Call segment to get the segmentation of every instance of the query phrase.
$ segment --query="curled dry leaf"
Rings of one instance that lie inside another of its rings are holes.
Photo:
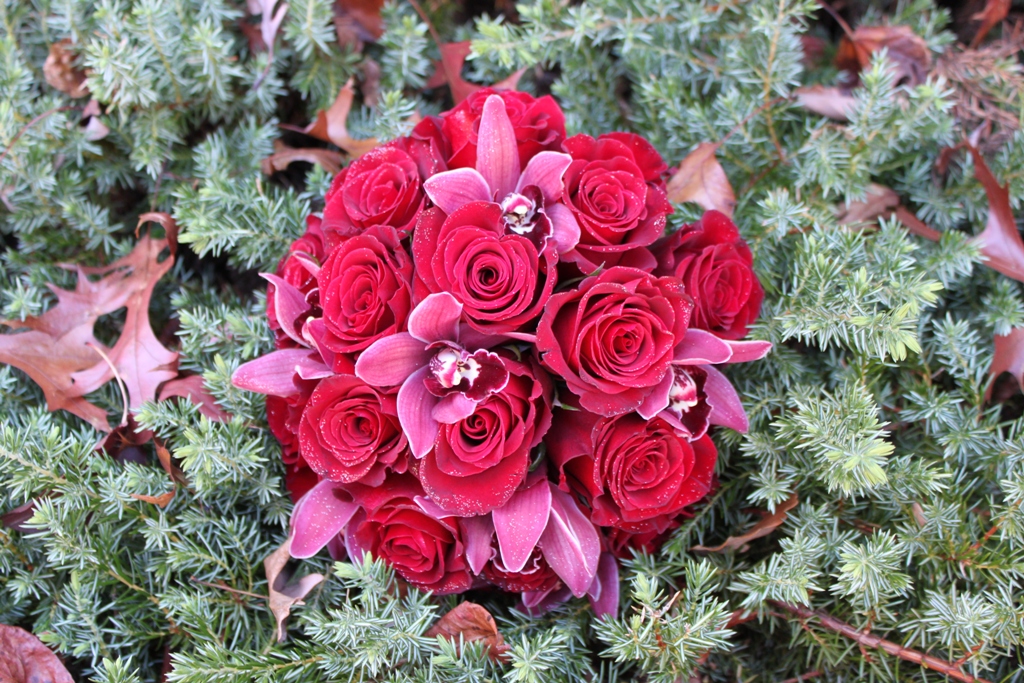
[[[178,466],[174,460],[173,456],[164,443],[158,437],[153,437],[154,444],[158,459],[162,467],[171,478],[174,483],[187,486],[188,481],[184,473]]]
[[[774,513],[762,519],[747,532],[738,536],[731,536],[720,545],[711,547],[695,546],[690,550],[702,552],[721,552],[742,547],[751,541],[768,535],[785,522],[788,516],[788,511],[794,508],[799,502],[798,496],[795,491],[789,498],[778,505]]]
[[[156,496],[152,496],[144,494],[140,494],[134,493],[130,494],[131,498],[156,505],[161,508],[166,507],[174,497],[176,492],[172,490]]]
[[[981,154],[975,146],[968,144],[967,148],[971,154],[975,164],[975,176],[983,186],[989,202],[989,212],[986,228],[979,234],[972,238],[970,242],[978,245],[982,253],[987,257],[986,265],[1003,274],[1024,283],[1024,243],[1018,230],[1011,208],[1008,185],[1000,186]]]
[[[896,83],[905,81],[911,85],[918,85],[924,82],[932,66],[931,54],[926,42],[907,26],[860,26],[849,36],[844,36],[840,44],[836,59],[837,66],[856,74],[869,66],[874,53],[885,48],[889,58],[896,66]]]
[[[165,212],[149,212],[140,214],[135,233],[138,238],[141,227],[148,222],[155,222],[165,229],[165,237],[172,256],[176,256],[178,241],[178,227],[174,218],[169,214]]]
[[[1024,389],[1024,327],[1013,328],[1008,335],[996,335],[994,339],[994,351],[993,360],[989,373],[989,382],[986,392],[986,400],[990,400],[995,381],[1002,372],[1010,372],[1020,385]]]
[[[33,516],[36,506],[35,500],[29,500],[29,501],[0,515],[0,524],[8,528],[21,532],[27,532],[32,530],[25,526],[29,519]]]
[[[319,165],[332,175],[337,174],[341,169],[342,155],[338,152],[320,148],[289,148],[282,145],[274,145],[279,150],[261,161],[261,169],[264,174],[270,175],[277,171],[285,170],[291,163],[302,161]]]
[[[873,183],[868,186],[865,199],[861,201],[850,202],[844,207],[840,207],[840,212],[837,218],[838,225],[845,225],[870,222],[882,216],[888,215],[899,203],[899,196],[890,188]]]
[[[384,0],[335,0],[333,9],[335,30],[338,43],[342,47],[351,47],[357,52],[362,52],[364,42],[373,42],[379,39],[383,33],[384,25],[381,14],[384,4]]]
[[[331,142],[353,157],[358,157],[375,148],[380,144],[376,137],[358,140],[351,137],[347,130],[347,119],[350,113],[355,93],[353,86],[354,81],[350,78],[342,88],[332,105],[326,112],[322,110],[317,113],[316,120],[304,128],[283,124],[282,128],[306,134],[326,142]],[[295,158],[288,161],[301,160],[324,164],[320,160]],[[266,173],[266,160],[264,160],[264,170]],[[340,156],[337,163],[340,167]],[[288,150],[294,152],[300,150]],[[336,173],[337,169],[331,172]]]
[[[829,87],[821,85],[797,88],[795,94],[800,105],[811,112],[839,121],[848,121],[849,112],[856,103],[856,99],[851,95],[848,89],[837,87]]]
[[[708,210],[717,210],[732,218],[736,200],[734,192],[724,171],[715,156],[719,143],[702,143],[683,160],[678,169],[669,180],[667,188],[668,198],[675,203],[693,202]]]
[[[214,421],[225,422],[230,418],[230,414],[217,404],[214,397],[206,388],[203,377],[199,375],[190,375],[168,381],[160,388],[159,399],[161,401],[174,397],[186,398],[199,407],[199,412]]]
[[[0,683],[74,683],[74,679],[57,656],[34,635],[18,627],[5,625],[0,625]]]
[[[908,209],[901,205],[896,207],[894,214],[897,219],[913,234],[923,237],[932,241],[939,241],[942,233],[932,228],[919,219]]]
[[[982,22],[970,44],[970,48],[974,48],[978,47],[989,31],[1005,19],[1008,15],[1011,4],[1011,0],[986,0],[984,9],[972,16],[972,20]]]
[[[460,634],[464,642],[484,641],[488,654],[493,661],[500,661],[509,649],[500,633],[492,616],[485,608],[472,602],[464,601],[443,616],[424,634],[428,637],[441,637],[458,642]]]
[[[439,46],[441,60],[435,63],[435,71],[426,84],[426,88],[436,88],[448,83],[454,101],[457,105],[484,86],[466,81],[461,75],[464,64],[471,50],[471,41],[466,41],[452,43],[444,43]],[[525,73],[525,69],[520,69],[507,77],[491,86],[496,90],[515,90],[521,77]]]
[[[292,572],[286,569],[290,556],[291,539],[289,538],[263,561],[268,582],[269,598],[269,606],[276,620],[279,642],[284,642],[286,635],[286,621],[293,605],[302,604],[302,599],[317,585],[324,580],[324,575],[317,573],[308,574],[295,582],[289,583]]]
[[[89,91],[85,85],[86,77],[85,72],[74,67],[75,56],[70,49],[73,43],[70,39],[65,38],[51,45],[49,49],[49,54],[43,65],[44,78],[49,85],[73,98],[80,98],[88,95]]]

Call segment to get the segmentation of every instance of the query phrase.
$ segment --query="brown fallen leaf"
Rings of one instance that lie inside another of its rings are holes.
[[[285,624],[293,605],[302,604],[302,599],[317,585],[324,580],[324,575],[312,572],[293,583],[288,583],[293,572],[285,568],[290,559],[290,549],[291,539],[287,538],[283,544],[264,560],[264,566],[268,582],[269,596],[269,607],[276,620],[279,642],[284,642],[286,635]]]
[[[919,502],[914,502],[911,507],[911,512],[915,520],[919,526],[924,527],[927,523],[927,519],[924,513],[923,508]]]
[[[905,81],[913,86],[924,82],[931,68],[932,58],[927,43],[908,26],[899,25],[895,26],[860,26],[850,35],[843,37],[836,56],[836,63],[839,68],[858,74],[870,65],[872,55],[883,48],[887,49],[888,58],[896,65],[896,83]]]
[[[152,496],[144,494],[140,494],[134,493],[130,494],[131,498],[156,505],[162,509],[168,505],[175,495],[176,491],[173,490],[156,496]]]
[[[894,215],[911,233],[933,241],[939,241],[942,233],[932,228],[916,217],[916,215],[907,208],[900,205],[895,208]]]
[[[353,157],[358,157],[375,148],[380,144],[376,137],[358,140],[351,137],[347,130],[347,119],[350,113],[355,93],[353,86],[354,81],[351,77],[341,89],[328,111],[320,110],[315,120],[304,128],[282,123],[281,128],[306,134],[326,142],[331,142]]]
[[[669,200],[679,203],[694,202],[708,210],[717,210],[732,218],[736,200],[734,192],[724,171],[715,156],[719,143],[702,143],[683,160],[678,169],[668,182],[667,191]]]
[[[25,526],[25,525],[35,512],[36,504],[35,500],[29,500],[29,501],[8,511],[0,515],[0,524],[8,528],[21,532],[29,532],[33,530]]]
[[[443,616],[425,633],[426,637],[440,637],[457,642],[461,634],[463,642],[483,641],[491,661],[502,661],[509,648],[499,631],[492,615],[483,607],[475,603],[464,601]]]
[[[474,93],[484,87],[465,80],[461,75],[464,64],[471,50],[471,41],[466,41],[452,43],[444,43],[439,45],[441,60],[435,63],[435,71],[428,80],[425,87],[430,88],[436,88],[448,83],[455,105],[460,103]],[[504,79],[490,86],[496,90],[515,90],[521,77],[525,72],[525,68],[513,73]]]
[[[278,151],[261,161],[261,169],[264,174],[270,175],[277,171],[285,170],[291,163],[302,161],[319,165],[330,174],[335,175],[341,170],[342,155],[338,152],[331,150],[319,148],[289,148],[282,145],[274,145]]]
[[[163,401],[173,397],[186,398],[199,407],[199,412],[214,421],[224,422],[230,419],[230,415],[216,403],[215,399],[206,388],[203,377],[199,375],[190,375],[168,381],[161,387],[158,400]]]
[[[85,84],[87,74],[83,71],[74,67],[75,54],[69,49],[73,44],[70,39],[65,38],[49,46],[49,54],[43,65],[43,72],[46,82],[52,87],[76,99],[87,96],[89,91]]]
[[[1024,327],[1013,328],[1008,335],[995,335],[994,340],[994,354],[989,373],[989,382],[986,391],[986,401],[990,400],[995,381],[1002,372],[1010,372],[1020,385],[1024,389]]]
[[[890,188],[873,183],[868,186],[865,200],[852,202],[841,208],[837,219],[838,225],[846,225],[858,223],[867,223],[887,214],[899,204],[899,196]]]
[[[5,625],[0,625],[0,683],[74,683],[74,679],[57,656],[34,635],[18,627]]]
[[[155,222],[165,229],[165,236],[172,257],[176,255],[178,243],[177,239],[178,235],[178,227],[174,218],[166,212],[149,212],[140,214],[135,232],[137,238],[141,227],[148,222]]]
[[[971,17],[973,21],[978,21],[982,22],[970,44],[970,48],[977,48],[988,33],[993,28],[1008,17],[1011,4],[1011,0],[986,0],[984,9]]]
[[[384,30],[384,25],[381,13],[385,0],[335,0],[333,9],[335,30],[338,43],[341,47],[350,47],[356,52],[362,52],[364,42],[374,42],[380,38]]]
[[[701,552],[721,552],[742,547],[751,541],[768,535],[785,522],[788,516],[788,511],[794,508],[799,502],[798,496],[795,491],[789,498],[778,505],[774,513],[769,515],[758,522],[747,532],[738,536],[731,536],[720,545],[711,547],[695,546],[690,550]]]
[[[969,242],[978,245],[983,255],[987,256],[986,265],[1003,274],[1024,283],[1024,243],[1017,228],[1010,203],[1008,184],[1001,187],[976,146],[967,143],[967,148],[971,154],[975,165],[975,176],[984,188],[989,202],[989,212],[986,228],[979,234],[973,237]]]
[[[174,483],[186,486],[188,485],[188,480],[184,473],[175,462],[171,453],[162,440],[154,436],[153,440],[158,459],[162,467],[171,478]]]
[[[96,446],[96,450],[101,451],[109,457],[120,463],[133,462],[139,464],[148,464],[150,460],[147,453],[142,447],[153,439],[153,431],[141,429],[131,414],[126,423],[117,427],[103,437]]]
[[[373,108],[379,103],[382,72],[381,67],[378,62],[367,56],[360,64],[360,70],[362,74],[361,89],[364,102],[367,106]]]
[[[795,93],[798,103],[806,109],[814,113],[839,121],[848,121],[848,113],[856,103],[856,99],[850,93],[849,89],[831,86],[816,85],[796,89]]]

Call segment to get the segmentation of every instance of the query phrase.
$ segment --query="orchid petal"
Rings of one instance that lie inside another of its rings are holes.
[[[316,554],[342,531],[359,508],[357,504],[351,501],[349,494],[329,480],[324,479],[306,493],[296,504],[291,517],[291,543],[290,554],[296,558],[308,558]]]
[[[758,360],[765,357],[772,350],[772,344],[766,341],[752,340],[747,341],[725,341],[731,347],[732,355],[728,362],[731,363],[748,362]]]
[[[728,343],[711,333],[704,330],[692,329],[687,330],[681,341],[676,345],[674,361],[678,363],[691,365],[729,362],[732,355],[732,349]]]
[[[606,615],[614,619],[617,615],[619,604],[619,581],[618,564],[614,556],[608,552],[601,552],[596,577],[587,593],[588,598],[597,617],[602,620]]]
[[[570,209],[561,203],[556,203],[545,207],[545,212],[552,222],[552,237],[559,255],[566,254],[572,251],[579,242],[581,234],[579,225],[574,215]]]
[[[438,399],[427,390],[424,381],[429,370],[425,367],[413,373],[402,385],[397,397],[397,411],[401,426],[408,439],[412,453],[418,459],[424,457],[434,446],[439,430],[438,422],[431,416]]]
[[[514,128],[507,113],[504,102],[499,95],[490,95],[485,102],[479,125],[476,168],[487,182],[492,193],[499,201],[514,191],[521,169]]]
[[[556,488],[553,484],[549,484],[552,496],[551,509],[547,526],[539,541],[540,547],[547,562],[576,597],[582,597],[589,588],[596,574],[600,552],[600,538],[595,527],[579,508],[571,495]]]
[[[572,157],[568,154],[550,151],[541,151],[530,160],[519,179],[515,189],[517,193],[522,193],[523,189],[529,186],[536,186],[540,190],[546,205],[551,204],[559,200],[562,196],[564,186],[562,178],[565,171],[572,162]]]
[[[454,424],[468,417],[474,413],[478,402],[468,398],[462,392],[454,392],[441,399],[434,407],[432,413],[432,417],[438,422],[444,424]]]
[[[295,324],[299,317],[310,311],[310,307],[303,293],[295,287],[277,275],[266,273],[260,273],[262,277],[274,286],[274,311],[283,332],[290,338],[303,346],[307,345],[305,340],[299,335]]]
[[[492,511],[493,524],[497,537],[503,565],[509,572],[518,572],[523,569],[544,532],[548,522],[552,498],[551,489],[546,479],[527,488],[516,491],[505,505]]]
[[[735,389],[727,377],[715,368],[709,365],[701,366],[707,373],[704,389],[711,411],[708,418],[709,423],[731,428],[741,433],[746,433],[749,427],[748,419],[743,408],[742,403]]]
[[[434,204],[445,213],[450,215],[469,202],[478,201],[493,201],[493,196],[486,179],[476,170],[469,168],[460,168],[449,171],[442,172],[428,178],[423,184],[424,191]]]
[[[298,376],[304,380],[315,380],[327,378],[335,374],[334,370],[320,361],[312,358],[314,354],[310,353],[306,355],[310,361],[296,364],[295,371]]]
[[[492,540],[494,533],[494,526],[489,515],[480,515],[482,516],[459,518],[459,525],[467,559],[474,574],[479,575],[483,568],[492,557]]]
[[[355,364],[355,375],[371,386],[378,387],[396,386],[401,384],[415,371],[427,365],[431,354],[425,347],[424,342],[415,338],[406,331],[378,339],[361,353]]]
[[[329,366],[333,366],[337,355],[323,344],[323,339],[326,333],[326,327],[322,318],[309,318],[302,327],[302,336],[308,346],[318,352],[323,360],[323,362]]]
[[[238,388],[267,395],[285,397],[297,394],[299,390],[294,381],[294,376],[300,367],[306,372],[321,371],[328,368],[315,359],[315,355],[306,348],[278,350],[257,358],[238,367],[232,375],[232,384]]]
[[[445,510],[427,496],[414,496],[414,501],[426,515],[436,520],[440,520],[449,517],[453,517],[452,513]]]
[[[556,583],[551,589],[537,591],[525,591],[521,593],[524,611],[532,617],[538,617],[554,609],[569,600],[572,594],[569,589]]]
[[[471,351],[479,349],[488,349],[498,345],[505,344],[512,340],[533,344],[536,344],[536,335],[522,332],[505,332],[497,334],[482,332],[474,329],[467,324],[463,323],[459,325],[458,341],[464,349]]]
[[[439,341],[456,341],[459,328],[458,322],[461,315],[463,306],[453,295],[447,292],[431,294],[418,304],[409,315],[408,324],[409,333],[414,337],[427,344]]]
[[[675,372],[670,368],[662,380],[647,396],[636,412],[645,419],[649,420],[668,407],[671,389],[675,380]]]

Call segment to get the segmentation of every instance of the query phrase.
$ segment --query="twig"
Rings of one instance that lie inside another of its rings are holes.
[[[991,528],[986,532],[982,538],[975,543],[971,547],[973,551],[978,551],[984,543],[985,543],[999,530],[1009,515],[1013,514],[1021,505],[1024,501],[1019,500],[1011,504],[1004,514],[995,520]]]
[[[460,74],[453,74],[449,71],[446,58],[444,58],[441,38],[434,25],[418,0],[408,0],[410,4],[426,25],[431,36],[441,54],[441,67],[445,75],[448,84],[455,83]]]
[[[992,683],[986,680],[961,671],[957,665],[930,655],[908,648],[884,639],[869,632],[863,632],[848,624],[828,614],[801,606],[773,600],[770,603],[804,620],[816,619],[822,627],[844,636],[866,648],[880,649],[888,654],[933,670],[963,683]]]
[[[755,116],[776,105],[786,101],[792,100],[796,96],[780,96],[766,102],[751,112],[732,128],[718,143],[720,145],[724,144],[731,136],[743,128]]]
[[[228,586],[222,582],[214,583],[201,580],[194,576],[190,576],[190,581],[197,584],[208,587],[223,590],[235,594],[242,595],[266,601],[268,596],[265,596],[242,590],[233,588]]]
[[[818,0],[818,4],[838,23],[848,38],[852,41],[854,40],[852,30],[848,23],[824,0]]]
[[[123,401],[123,406],[122,419],[119,426],[125,426],[128,424],[129,404],[125,384],[117,368],[105,352],[101,349],[99,345],[87,341],[87,345],[98,353],[107,364],[111,370],[117,382]]]
[[[26,131],[38,122],[51,115],[58,112],[70,110],[81,110],[79,106],[70,105],[51,109],[38,115],[23,126],[13,138],[8,146],[0,156],[0,166],[11,150]]]

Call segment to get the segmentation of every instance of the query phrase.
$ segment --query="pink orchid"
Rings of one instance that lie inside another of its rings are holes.
[[[551,241],[559,254],[570,252],[580,240],[580,228],[571,211],[561,202],[564,186],[561,178],[573,159],[568,154],[550,151],[540,151],[521,169],[515,132],[502,97],[491,94],[485,102],[479,127],[476,168],[461,168],[439,173],[427,179],[423,186],[427,195],[436,206],[449,215],[469,202],[480,201],[498,203],[502,208],[505,227],[509,232],[529,238],[540,251]]]
[[[362,352],[355,365],[355,375],[368,384],[377,387],[401,386],[398,393],[397,409],[400,422],[416,458],[423,458],[435,444],[441,423],[453,424],[473,414],[477,403],[506,387],[510,376],[500,356],[485,349],[502,342],[505,338],[482,335],[459,323],[463,305],[450,294],[444,292],[428,295],[409,315],[407,331],[379,339]]]

